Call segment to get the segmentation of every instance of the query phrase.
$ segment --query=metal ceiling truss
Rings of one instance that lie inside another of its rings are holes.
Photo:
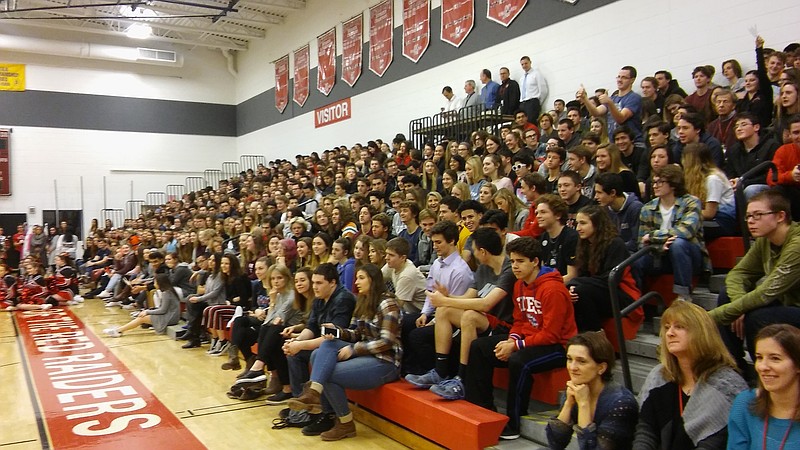
[[[284,23],[286,15],[305,8],[306,0],[119,0],[0,0],[0,23],[11,22],[20,25],[74,31],[85,33],[107,35],[123,35],[133,23],[145,23],[152,28],[152,40],[184,45],[216,48],[226,50],[246,50],[250,41],[265,38],[266,32],[270,27]]]

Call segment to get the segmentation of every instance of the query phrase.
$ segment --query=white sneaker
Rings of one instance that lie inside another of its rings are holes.
[[[135,304],[126,304],[128,305],[123,305],[122,308],[126,310],[132,310],[136,308]]]
[[[74,300],[71,300],[67,302],[68,305],[73,306],[78,304],[80,303]]]
[[[107,298],[112,297],[113,294],[111,292],[107,291],[104,290],[95,297],[100,298]]]
[[[122,336],[122,334],[115,328],[108,328],[103,330],[105,334],[106,334],[111,337],[118,338]]]
[[[41,310],[48,310],[52,308],[53,306],[53,305],[49,303],[46,303],[41,305]]]
[[[232,327],[235,320],[239,317],[243,316],[243,309],[241,306],[237,306],[234,314],[227,324],[227,327],[230,328]]]
[[[122,306],[122,303],[118,301],[113,301],[105,303],[105,307],[113,307]]]
[[[72,300],[78,303],[82,303],[84,302],[84,298],[83,297],[79,295],[75,295]]]

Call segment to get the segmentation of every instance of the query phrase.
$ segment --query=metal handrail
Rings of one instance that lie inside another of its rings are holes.
[[[740,180],[736,188],[734,193],[737,210],[737,218],[742,230],[742,237],[745,252],[749,251],[751,235],[745,219],[746,205],[746,200],[744,196],[744,187],[745,181],[751,180],[760,177],[766,169],[772,169],[772,179],[776,184],[778,180],[778,171],[776,165],[771,161],[765,161],[750,169],[740,176]]]
[[[655,299],[660,300],[663,304],[663,298],[658,292],[652,291],[645,294],[624,309],[620,310],[619,285],[624,274],[625,269],[632,265],[635,261],[648,254],[657,250],[659,246],[651,245],[642,248],[614,267],[609,274],[609,283],[611,303],[617,335],[622,369],[623,373],[623,381],[626,388],[632,391],[632,384],[625,339],[624,332],[622,325],[622,319],[646,302]]]

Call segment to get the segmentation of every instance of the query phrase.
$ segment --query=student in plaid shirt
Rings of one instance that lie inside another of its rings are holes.
[[[710,261],[703,237],[702,207],[699,199],[687,193],[684,182],[682,169],[672,164],[654,171],[652,186],[655,198],[643,206],[640,213],[639,246],[656,245],[660,247],[655,255],[649,254],[639,259],[636,263],[639,274],[674,273],[673,292],[683,299],[691,301],[692,275],[710,267]]]

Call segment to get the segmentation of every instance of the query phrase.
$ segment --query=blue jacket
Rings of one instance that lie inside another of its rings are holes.
[[[712,157],[717,167],[724,168],[725,158],[721,143],[715,138],[703,130],[700,135],[699,141],[707,146],[711,152]],[[682,153],[685,145],[676,140],[673,144],[672,151],[675,162],[680,163],[681,161]]]
[[[344,287],[351,292],[353,291],[353,287],[355,274],[355,259],[351,257],[343,263],[337,264],[337,270],[339,274],[339,284]]]

